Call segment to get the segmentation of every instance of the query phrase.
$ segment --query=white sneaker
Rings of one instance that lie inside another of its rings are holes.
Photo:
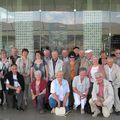
[[[51,110],[51,114],[54,114],[55,113],[55,109],[54,108]]]
[[[92,116],[95,117],[99,116],[97,115],[100,114],[100,110],[96,110]]]
[[[85,114],[85,113],[84,109],[81,109],[81,114]]]
[[[76,112],[77,108],[74,104],[73,109],[74,110],[75,110]]]

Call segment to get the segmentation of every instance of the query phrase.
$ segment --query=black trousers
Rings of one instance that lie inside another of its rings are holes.
[[[0,96],[1,102],[0,104],[2,107],[4,99],[3,90],[0,90]]]
[[[120,100],[120,88],[118,88],[118,94]]]
[[[10,94],[6,93],[7,105],[9,108],[21,107],[24,108],[24,100],[23,99],[24,93],[22,92],[18,94],[16,93]]]

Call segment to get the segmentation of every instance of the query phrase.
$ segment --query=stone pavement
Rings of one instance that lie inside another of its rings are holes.
[[[17,111],[16,109],[12,109],[2,110],[4,109],[0,108],[0,120],[95,120],[93,119],[98,120],[120,120],[120,116],[117,116],[117,115],[113,113],[109,118],[105,118],[101,115],[100,114],[97,118],[93,118],[90,114],[87,114],[81,115],[79,111],[74,111],[70,113],[66,116],[55,116],[55,115],[50,113],[50,111],[45,112],[47,113],[41,114],[35,110],[31,107],[30,106],[27,110],[23,111]]]

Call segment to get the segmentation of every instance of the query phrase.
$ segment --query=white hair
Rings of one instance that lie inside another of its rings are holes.
[[[42,76],[42,72],[39,70],[35,71],[34,74],[35,76],[39,75]]]
[[[99,77],[97,76],[103,77],[103,73],[99,72],[96,72],[95,75],[95,77]]]

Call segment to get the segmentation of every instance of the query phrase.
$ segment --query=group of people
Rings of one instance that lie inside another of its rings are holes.
[[[24,110],[28,104],[29,94],[29,90],[31,93],[32,99],[34,107],[41,113],[45,112],[44,110],[46,105],[51,107],[51,113],[55,113],[55,108],[64,107],[67,113],[71,109],[76,110],[80,108],[81,114],[84,114],[90,108],[93,117],[95,117],[102,111],[104,117],[109,117],[114,110],[117,115],[120,115],[120,49],[115,49],[115,57],[108,57],[104,51],[100,51],[100,58],[94,56],[94,52],[91,50],[82,50],[78,47],[74,47],[72,51],[69,52],[67,49],[63,49],[61,55],[59,55],[57,50],[49,51],[51,50],[47,49],[42,52],[38,50],[35,53],[34,59],[32,60],[28,57],[29,51],[27,48],[22,49],[22,53],[19,57],[17,48],[11,48],[11,57],[8,57],[5,50],[1,50],[0,69],[0,106],[4,106],[6,103],[8,108],[15,108],[18,110]]]

